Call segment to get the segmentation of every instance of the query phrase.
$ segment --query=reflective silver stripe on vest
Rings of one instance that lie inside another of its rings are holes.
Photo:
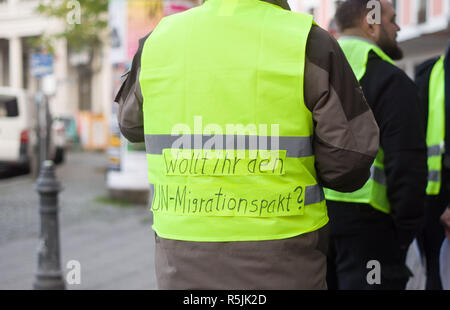
[[[151,183],[150,182],[149,191],[148,203],[150,207],[152,204],[155,188],[155,185]]]
[[[322,187],[319,185],[315,185],[311,186],[307,186],[305,189],[305,201],[304,205],[306,206],[314,204],[319,203],[325,200],[325,196]]]
[[[248,150],[287,150],[286,157],[297,158],[308,157],[313,156],[312,143],[312,137],[278,137],[278,144],[275,137],[234,135],[159,135],[145,135],[145,138],[147,154],[157,155],[161,155],[164,149],[169,149],[174,148],[174,144],[180,144],[180,141],[190,142],[185,144],[190,145],[189,149],[202,149],[209,140],[209,145],[214,141],[221,141],[222,146],[221,149]],[[212,150],[219,150],[220,142],[219,146],[213,145]],[[183,144],[184,148],[187,145]]]
[[[439,156],[443,154],[444,153],[443,149],[441,145],[433,145],[428,147],[428,157],[437,156]]]
[[[380,184],[386,186],[387,184],[386,176],[384,170],[381,169],[381,168],[374,166],[371,167],[371,172],[370,179],[371,179]]]
[[[436,170],[429,170],[428,173],[428,181],[435,182],[440,182],[440,171]]]

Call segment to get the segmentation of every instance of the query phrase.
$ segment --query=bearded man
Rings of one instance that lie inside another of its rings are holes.
[[[395,9],[390,1],[346,0],[337,10],[335,18],[340,32],[339,42],[361,86],[368,103],[372,110],[380,130],[380,149],[371,170],[371,176],[368,182],[358,191],[347,193],[330,190],[325,191],[330,220],[330,240],[328,258],[327,284],[330,289],[368,290],[377,289],[404,289],[411,273],[405,265],[406,252],[411,242],[420,231],[423,224],[425,193],[427,182],[427,151],[425,135],[425,113],[421,110],[419,98],[415,84],[405,73],[396,66],[394,61],[402,58],[403,54],[396,41],[397,35],[400,29],[396,22]]]

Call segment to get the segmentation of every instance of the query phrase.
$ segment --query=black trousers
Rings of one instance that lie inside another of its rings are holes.
[[[404,290],[411,273],[405,263],[406,251],[402,251],[397,240],[393,223],[391,217],[375,210],[366,209],[371,207],[359,207],[349,212],[358,212],[366,214],[358,221],[353,230],[347,226],[344,232],[337,226],[330,232],[329,246],[327,260],[327,285],[330,290]],[[329,208],[330,222],[339,220],[343,213],[335,212]],[[377,271],[373,261],[379,264],[379,284],[373,283],[374,275]],[[376,216],[371,216],[372,212]]]
[[[426,283],[426,290],[442,290],[442,284],[440,278],[439,259],[441,246],[445,236],[444,228],[440,223],[440,218],[448,204],[447,196],[442,194],[437,196],[428,196],[426,201],[425,212],[425,223],[423,231],[417,238],[420,250],[425,257],[427,278]]]

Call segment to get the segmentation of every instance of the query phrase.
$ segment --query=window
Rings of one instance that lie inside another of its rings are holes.
[[[0,118],[9,117],[17,117],[18,115],[18,108],[17,99],[16,97],[6,96],[0,96]]]
[[[427,11],[428,13],[427,6],[427,0],[419,0],[418,20],[418,24],[422,24],[426,23],[427,19]]]

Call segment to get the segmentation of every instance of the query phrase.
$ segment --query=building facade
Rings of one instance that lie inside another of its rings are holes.
[[[53,116],[68,116],[78,118],[81,111],[84,116],[91,115],[104,117],[105,129],[109,114],[111,102],[111,95],[110,68],[108,58],[109,49],[105,46],[98,55],[101,55],[92,60],[94,68],[87,79],[80,78],[80,65],[83,61],[83,55],[70,53],[67,42],[63,39],[59,39],[54,46],[54,58],[53,73],[51,77],[56,91],[49,97],[49,105]],[[63,21],[49,18],[39,15],[36,10],[40,0],[0,0],[0,86],[7,86],[26,89],[33,94],[38,88],[38,80],[31,75],[30,60],[32,49],[30,42],[30,38],[36,38],[43,35],[61,32],[64,28]],[[107,139],[106,133],[102,133],[101,137],[91,137],[98,141]],[[85,131],[84,136],[90,136],[91,132]]]
[[[405,55],[404,59],[397,64],[405,70],[410,77],[413,77],[415,66],[427,59],[433,57],[443,54],[447,46],[450,42],[450,0],[391,0],[397,11],[397,22],[401,28],[398,39]],[[325,29],[329,29],[336,9],[341,1],[331,0],[289,0],[292,10],[299,12],[308,13],[314,15],[316,22]]]
[[[36,14],[35,9],[40,0],[0,0],[0,85],[24,88],[31,90],[36,89],[36,80],[30,76],[30,47],[28,43],[28,38],[36,37],[50,31],[57,31],[63,28],[60,21],[49,19]],[[399,34],[399,40],[405,52],[405,59],[398,63],[403,68],[412,76],[415,65],[428,58],[441,54],[450,39],[449,25],[450,13],[450,0],[393,0],[398,16],[398,22],[402,29]],[[100,54],[102,58],[94,60],[99,68],[89,79],[82,80],[86,85],[80,85],[72,59],[77,58],[70,55],[67,47],[67,43],[62,40],[55,47],[55,58],[54,75],[57,82],[57,91],[52,100],[52,110],[56,115],[73,114],[81,110],[90,111],[97,114],[108,114],[111,94],[109,48],[105,47]],[[289,0],[292,10],[312,14],[318,24],[328,30],[336,9],[340,1],[332,0]],[[140,0],[140,3],[148,0]]]
[[[405,58],[398,63],[411,77],[414,75],[415,66],[432,57],[442,55],[450,42],[450,0],[397,0],[393,1],[397,8],[399,25],[402,29],[399,34],[400,45],[405,53]]]

